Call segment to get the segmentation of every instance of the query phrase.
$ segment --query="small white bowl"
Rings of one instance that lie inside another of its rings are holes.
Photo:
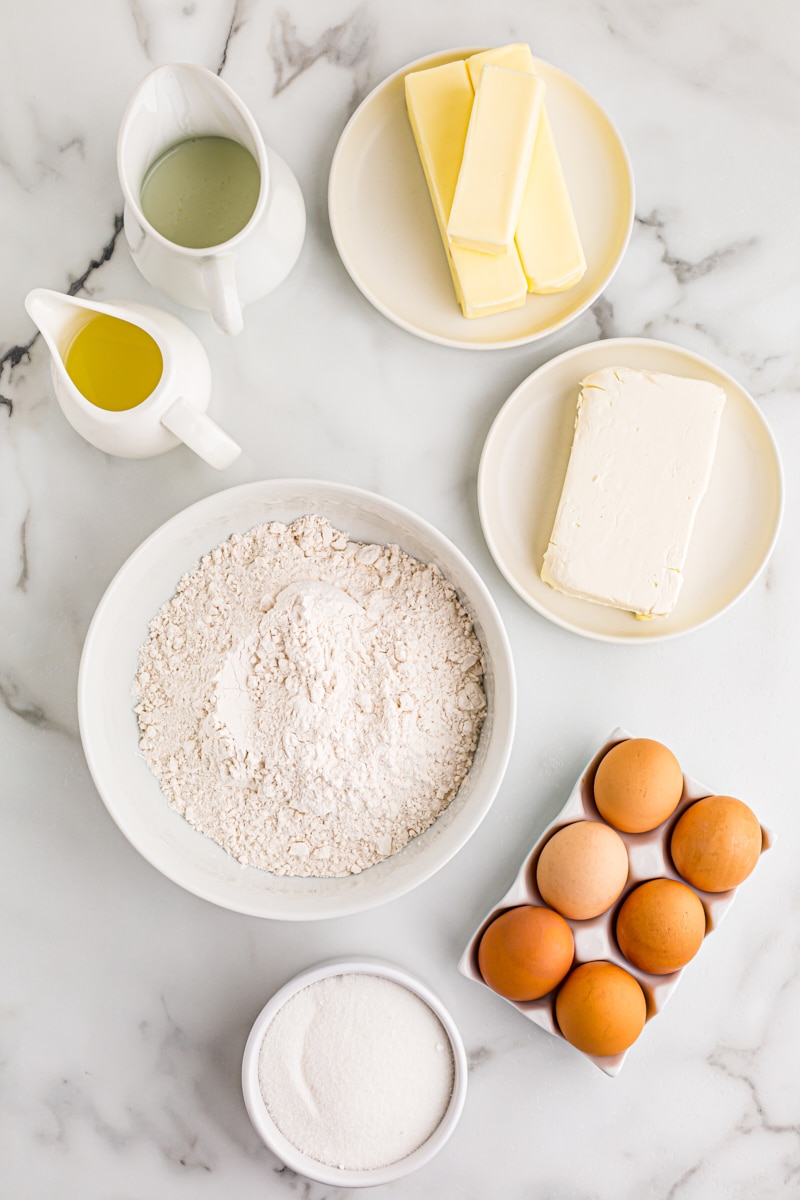
[[[179,513],[147,538],[122,567],[101,599],[85,640],[78,685],[78,715],[83,748],[94,782],[111,816],[134,847],[159,871],[192,893],[231,910],[271,919],[304,920],[332,918],[362,911],[397,898],[433,875],[465,844],[488,812],[503,778],[512,745],[515,720],[516,688],[511,650],[498,610],[484,583],[462,553],[434,527],[401,506],[372,493],[344,485],[312,480],[274,480],[247,484],[214,494]],[[183,574],[195,567],[202,556],[233,534],[270,521],[288,522],[311,513],[322,516],[360,542],[395,543],[419,560],[435,564],[456,590],[473,623],[484,653],[487,712],[470,772],[450,805],[429,828],[397,853],[358,874],[335,878],[294,878],[245,867],[171,809],[139,749],[139,733],[132,692],[140,647],[147,637],[149,622],[174,593]]]
[[[416,1170],[432,1159],[450,1137],[460,1117],[466,1097],[468,1064],[461,1036],[452,1018],[439,999],[420,981],[397,966],[377,959],[357,958],[328,961],[304,971],[285,984],[269,1001],[257,1017],[247,1041],[243,1057],[242,1082],[245,1104],[254,1127],[270,1151],[291,1170],[304,1177],[328,1185],[352,1188],[376,1186],[394,1181]],[[346,1170],[321,1163],[300,1151],[284,1137],[271,1118],[263,1098],[259,1082],[259,1056],[262,1042],[268,1026],[285,1003],[302,989],[322,979],[345,974],[365,974],[387,979],[406,988],[421,998],[438,1018],[447,1034],[452,1052],[454,1071],[453,1088],[449,1104],[441,1121],[429,1138],[411,1154],[387,1166],[366,1170]]]

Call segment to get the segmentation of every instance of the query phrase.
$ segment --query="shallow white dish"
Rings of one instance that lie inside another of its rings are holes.
[[[242,1071],[243,1096],[251,1121],[268,1148],[290,1169],[305,1177],[325,1184],[348,1188],[374,1186],[391,1182],[416,1170],[434,1157],[451,1135],[461,1115],[466,1095],[468,1071],[466,1052],[458,1029],[449,1013],[435,994],[419,980],[393,964],[370,958],[333,960],[312,967],[287,982],[268,1002],[255,1021],[244,1051]],[[288,1141],[274,1123],[264,1101],[259,1084],[259,1055],[265,1032],[281,1007],[297,992],[324,978],[353,973],[375,975],[401,985],[418,995],[438,1017],[448,1037],[452,1051],[454,1074],[451,1098],[442,1120],[428,1140],[410,1155],[388,1166],[366,1170],[346,1170],[321,1163],[305,1154]]]
[[[430,341],[463,348],[494,349],[529,343],[563,327],[591,305],[613,276],[629,240],[634,214],[633,175],[625,147],[610,119],[585,89],[563,71],[540,59],[533,60],[546,85],[546,103],[566,175],[588,266],[583,279],[573,289],[553,295],[529,295],[523,308],[488,317],[466,320],[459,309],[406,111],[404,81],[406,73],[467,57],[481,47],[441,51],[402,67],[371,92],[350,119],[341,136],[331,166],[328,196],[329,214],[334,240],[346,269],[367,299],[382,313],[404,329]]]
[[[567,629],[594,639],[615,642],[652,642],[685,634],[718,616],[743,595],[764,568],[777,538],[783,507],[782,473],[777,448],[764,418],[752,398],[734,379],[700,356],[675,345],[638,338],[618,338],[582,345],[549,361],[524,380],[501,409],[487,436],[478,473],[478,502],[484,536],[500,571],[524,600],[544,616]],[[727,396],[710,484],[699,510],[685,567],[685,580],[675,610],[667,617],[644,621],[624,612],[557,593],[540,579],[541,564],[552,528],[569,460],[580,380],[592,372],[608,366],[625,366],[706,380],[723,387]]]
[[[89,768],[106,807],[131,844],[159,871],[194,894],[226,908],[256,916],[288,920],[321,919],[346,915],[392,900],[429,878],[463,846],[487,813],[501,782],[512,747],[517,692],[510,648],[497,608],[480,578],[461,552],[432,526],[404,508],[377,495],[348,486],[312,480],[273,480],[242,485],[210,496],[184,510],[154,532],[127,560],[108,588],[97,609],[84,642],[78,685],[79,728]],[[452,803],[430,828],[393,856],[359,874],[341,878],[311,879],[280,877],[238,863],[171,809],[138,749],[139,731],[133,708],[132,685],[148,625],[160,606],[173,595],[180,579],[203,555],[231,535],[267,521],[289,521],[308,513],[321,515],[359,541],[395,543],[420,560],[435,563],[456,589],[476,628],[486,659],[487,711],[472,769]]]

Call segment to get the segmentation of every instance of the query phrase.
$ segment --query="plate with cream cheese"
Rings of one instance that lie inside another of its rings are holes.
[[[471,349],[496,349],[529,343],[564,327],[592,305],[614,274],[629,241],[634,215],[634,184],[628,155],[614,124],[592,96],[564,71],[531,55],[527,47],[516,44],[488,52],[472,48],[443,51],[402,67],[374,89],[351,117],[340,138],[331,164],[328,201],[332,234],[344,266],[367,300],[390,320],[415,335],[440,344]],[[426,135],[441,146],[465,136],[477,87],[491,65],[493,79],[517,74],[516,59],[501,56],[525,51],[531,69],[543,84],[542,120],[532,154],[558,163],[556,180],[543,169],[544,204],[551,207],[553,193],[565,182],[585,260],[583,275],[564,290],[534,293],[525,290],[538,285],[525,264],[518,307],[493,313],[485,293],[486,271],[493,256],[449,246],[443,228],[453,196],[461,150],[443,169],[444,206],[435,207],[431,162],[421,163]],[[458,263],[477,271],[475,304],[465,304],[458,284]],[[435,90],[407,99],[407,76],[423,82],[427,76]],[[443,130],[429,106],[436,101],[458,128]],[[476,54],[482,60],[488,54],[502,57],[476,72]],[[447,78],[440,82],[432,73],[440,67]],[[462,309],[486,314],[467,317]],[[427,130],[419,124],[427,117],[430,123]],[[408,116],[415,111],[415,130]]]
[[[775,441],[756,403],[740,384],[704,357],[666,342],[620,337],[580,346],[552,359],[523,381],[500,410],[485,442],[478,475],[478,501],[482,526],[490,551],[507,581],[529,605],[561,627],[597,640],[616,642],[664,640],[697,629],[728,609],[759,577],[775,544],[783,511],[783,475]]]

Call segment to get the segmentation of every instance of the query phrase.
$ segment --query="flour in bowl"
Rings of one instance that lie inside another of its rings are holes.
[[[273,522],[233,536],[202,559],[152,621],[134,684],[142,753],[173,808],[242,863],[283,875],[328,877],[356,873],[394,853],[430,825],[454,797],[469,770],[486,710],[481,647],[469,618],[452,588],[436,567],[412,558],[398,547],[356,543],[319,516],[306,516],[288,525]]]

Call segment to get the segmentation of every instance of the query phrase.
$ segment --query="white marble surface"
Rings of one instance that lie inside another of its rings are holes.
[[[585,0],[314,3],[310,0],[211,2],[4,0],[0,113],[0,363],[0,736],[3,744],[0,1017],[0,1194],[13,1200],[158,1200],[331,1194],[282,1171],[251,1130],[239,1091],[239,1061],[249,1025],[271,992],[297,970],[338,952],[382,954],[426,978],[453,1011],[473,1065],[465,1114],[451,1142],[427,1169],[385,1190],[401,1200],[425,1197],[585,1200],[759,1198],[800,1195],[800,886],[797,873],[798,545],[800,240],[797,235],[800,92],[798,16],[794,0],[706,0],[693,4]],[[228,484],[284,475],[330,478],[376,490],[416,510],[452,537],[483,573],[505,617],[519,672],[519,727],[509,773],[491,813],[472,841],[437,877],[392,905],[357,917],[290,927],[218,910],[164,880],[122,839],[93,788],[78,741],[75,684],[83,635],[110,576],[147,533],[188,503]],[[499,405],[533,368],[564,348],[610,334],[662,337],[708,355],[751,390],[774,430],[786,467],[787,505],[782,535],[768,569],[745,598],[711,627],[664,645],[624,647],[588,642],[548,624],[519,601],[492,564],[478,525],[474,484],[481,445]],[[583,82],[616,119],[633,157],[638,219],[623,266],[595,308],[551,341],[477,356],[417,341],[372,311],[339,264],[326,217],[326,178],[336,140],[358,99],[397,66],[443,47],[522,39]],[[145,463],[108,458],[79,439],[53,401],[45,350],[22,306],[32,286],[161,303],[135,270],[121,235],[114,138],[125,102],[147,69],[178,59],[217,69],[250,105],[267,139],[295,169],[307,201],[310,228],[298,267],[279,291],[247,311],[245,333],[226,341],[202,314],[179,312],[206,343],[216,380],[211,413],[246,445],[246,455],[222,477],[181,449]],[[560,806],[581,764],[615,724],[669,742],[692,774],[749,800],[778,840],[614,1081],[455,971],[455,963],[476,921],[512,879],[525,849]]]

